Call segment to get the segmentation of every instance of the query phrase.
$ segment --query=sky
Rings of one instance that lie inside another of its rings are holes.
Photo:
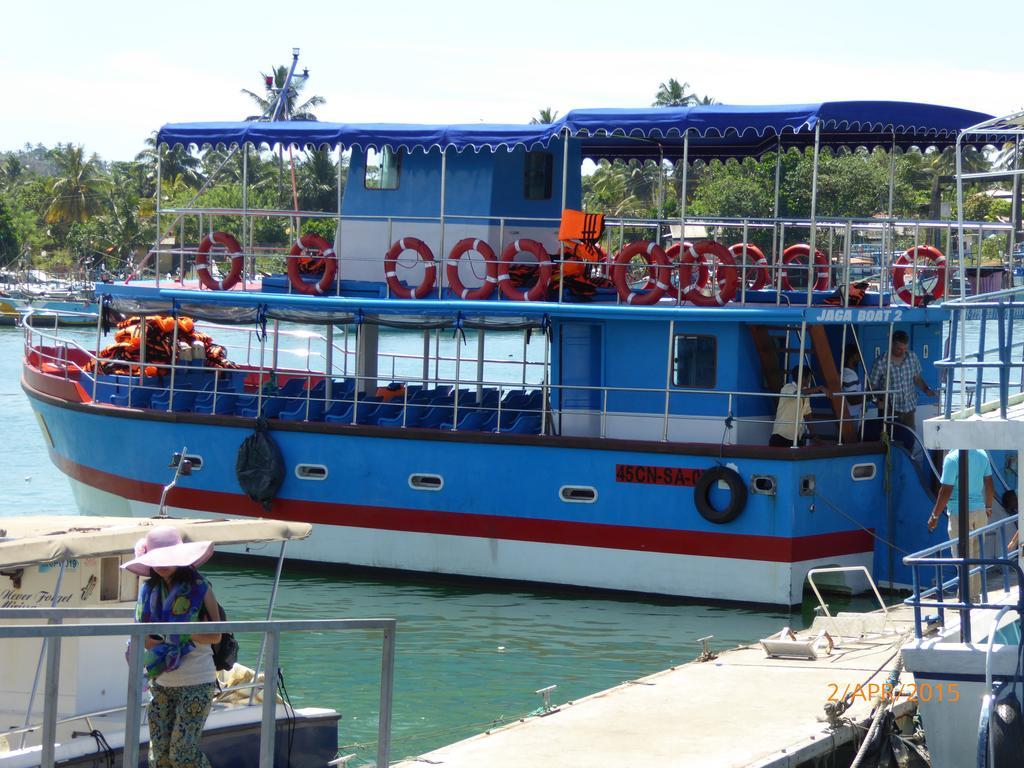
[[[661,83],[673,77],[725,104],[801,103],[855,99],[923,101],[1001,114],[1024,109],[1024,62],[1018,38],[1024,27],[1024,3],[1005,3],[975,11],[972,4],[939,0],[928,3],[864,0],[857,3],[670,0],[468,2],[447,0],[355,4],[346,0],[307,0],[296,4],[178,0],[165,4],[102,0],[38,0],[5,4],[0,61],[8,95],[0,109],[0,152],[34,144],[76,143],[108,160],[130,160],[152,132],[167,122],[241,119],[255,111],[241,88],[262,92],[261,73],[290,62],[292,48],[301,49],[300,64],[311,72],[305,93],[324,96],[327,103],[316,112],[322,121],[415,123],[526,122],[547,106],[561,114],[573,108],[648,106]]]

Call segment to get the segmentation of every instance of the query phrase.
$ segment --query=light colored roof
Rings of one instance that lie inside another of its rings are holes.
[[[0,521],[0,568],[56,562],[74,558],[96,557],[133,552],[136,541],[144,537],[150,528],[157,525],[172,525],[178,529],[183,541],[211,541],[216,545],[303,539],[311,535],[311,524],[264,519],[201,519],[68,516],[26,516],[22,517],[8,517]]]

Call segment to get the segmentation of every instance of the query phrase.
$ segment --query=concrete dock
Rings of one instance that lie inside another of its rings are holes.
[[[533,716],[396,764],[402,768],[422,768],[426,765],[448,768],[493,768],[634,766],[641,767],[797,766],[831,752],[837,746],[864,734],[851,723],[867,724],[873,704],[872,699],[897,663],[899,646],[912,634],[912,612],[901,607],[890,609],[884,632],[854,636],[856,624],[834,624],[852,631],[850,637],[843,636],[829,656],[822,650],[817,659],[768,658],[760,643],[725,651],[713,660],[682,665],[561,705],[553,699],[554,712]],[[825,715],[825,704],[842,698],[845,691],[854,697],[841,725],[831,728]],[[900,697],[895,709],[897,716],[911,714],[916,706],[908,694]],[[900,681],[911,694],[913,677],[904,672]],[[801,631],[800,639],[814,635]]]

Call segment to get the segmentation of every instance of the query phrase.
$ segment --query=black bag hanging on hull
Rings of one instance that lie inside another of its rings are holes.
[[[260,503],[264,511],[270,512],[271,502],[282,485],[285,474],[284,462],[280,450],[269,434],[267,420],[261,416],[257,421],[255,432],[244,440],[239,449],[236,462],[236,475],[241,489],[253,500]]]

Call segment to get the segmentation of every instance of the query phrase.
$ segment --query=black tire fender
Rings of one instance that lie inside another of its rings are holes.
[[[747,499],[747,488],[741,476],[733,469],[723,466],[715,466],[702,473],[694,488],[694,500],[697,508],[702,517],[714,524],[724,524],[735,520],[741,513],[745,507]],[[729,486],[730,496],[729,504],[723,509],[716,509],[710,502],[710,492],[713,485],[722,480]]]

